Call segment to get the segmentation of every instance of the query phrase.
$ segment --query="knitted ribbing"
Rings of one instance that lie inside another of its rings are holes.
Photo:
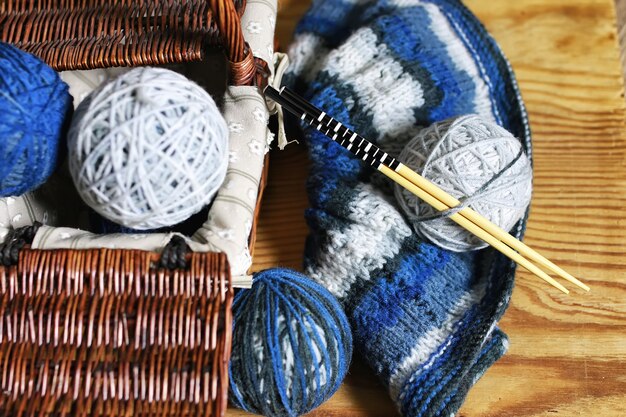
[[[394,199],[391,184],[316,130],[308,129],[306,133],[312,166],[308,184],[310,206],[305,215],[311,230],[305,250],[305,271],[341,300],[351,322],[356,347],[385,383],[402,413],[407,416],[449,415],[457,411],[471,385],[506,349],[506,337],[494,326],[506,307],[513,284],[514,264],[489,248],[475,253],[453,253],[424,242],[413,233]],[[455,0],[401,0],[359,1],[323,0],[315,3],[299,24],[290,54],[293,66],[290,82],[318,107],[395,155],[423,126],[458,115],[476,113],[503,126],[521,140],[522,145],[530,158],[530,137],[525,110],[509,66],[492,38],[464,6]],[[521,238],[526,219],[516,225],[512,233]]]

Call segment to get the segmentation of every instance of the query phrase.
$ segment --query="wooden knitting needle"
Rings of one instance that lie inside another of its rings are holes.
[[[512,236],[507,232],[472,209],[468,207],[459,211],[459,213],[495,237],[523,255],[584,290],[589,292],[589,287],[522,242]],[[458,206],[461,202],[437,186],[401,163],[399,163],[395,171],[445,204],[448,207],[439,210],[446,210]],[[285,88],[283,92],[286,97],[310,113],[314,117],[318,117],[322,112],[318,109],[293,93],[289,89]]]
[[[583,289],[589,292],[589,287],[517,239],[470,208],[461,209],[460,214],[515,250],[553,272]],[[432,183],[413,171],[398,161],[398,165],[395,171],[442,202],[448,207],[443,210],[458,206],[460,202]],[[323,112],[294,93],[285,88],[281,93],[290,100],[303,111],[309,112],[313,118],[321,116],[322,120],[327,117]],[[363,141],[368,143],[363,137]]]
[[[512,249],[480,227],[458,213],[453,213],[449,218],[471,233],[478,237],[502,253],[540,278],[567,294],[570,292],[567,289],[533,264]],[[378,170],[386,176],[402,186],[439,211],[447,210],[449,207],[427,192],[385,165],[381,165]]]
[[[528,258],[584,290],[589,291],[589,287],[519,240],[469,207],[459,210],[459,214],[468,219],[498,239]],[[459,200],[448,194],[440,188],[412,170],[405,165],[401,164],[397,170],[398,173],[445,204],[447,207],[452,208],[461,204]]]
[[[398,183],[438,210],[446,210],[461,203],[436,186],[384,152],[361,136],[350,130],[328,115],[284,87],[280,92],[269,86],[265,91],[268,96],[291,112],[299,116],[325,134],[360,158],[369,163],[391,179]],[[562,291],[568,294],[568,290],[511,248],[516,249],[546,268],[552,271],[585,290],[590,290],[587,286],[485,218],[469,208],[465,208],[449,217],[454,221],[492,246],[503,254]]]

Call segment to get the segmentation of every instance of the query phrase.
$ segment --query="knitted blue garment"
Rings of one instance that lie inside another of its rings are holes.
[[[356,348],[386,385],[403,416],[450,416],[459,409],[468,391],[487,368],[505,352],[508,338],[495,326],[507,306],[513,286],[515,264],[491,249],[467,253],[451,253],[419,239],[412,231],[393,198],[391,182],[369,168],[317,130],[305,128],[312,166],[308,184],[310,204],[306,217],[311,231],[305,250],[305,270],[309,276],[326,286],[342,303],[351,322]],[[510,67],[497,45],[473,15],[459,2],[454,0],[316,0],[299,25],[289,54],[293,64],[287,82],[327,113],[396,156],[421,127],[451,117],[475,112],[496,122],[518,136],[530,158],[531,147],[527,116]],[[521,239],[526,219],[516,225],[511,233]]]

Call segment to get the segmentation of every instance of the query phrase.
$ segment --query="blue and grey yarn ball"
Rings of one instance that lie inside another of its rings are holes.
[[[0,44],[0,197],[20,195],[43,184],[56,168],[65,127],[72,108],[72,99],[67,86],[55,71],[38,58],[5,43]]]
[[[252,289],[238,292],[233,305],[234,324],[231,362],[229,370],[230,378],[230,400],[234,405],[247,411],[268,416],[296,416],[307,413],[320,405],[336,392],[347,373],[352,355],[352,337],[348,321],[340,305],[330,292],[304,275],[288,269],[274,268],[255,274]]]

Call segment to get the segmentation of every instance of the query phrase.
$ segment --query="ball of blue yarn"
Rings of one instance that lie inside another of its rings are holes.
[[[61,141],[72,106],[72,99],[67,86],[55,71],[38,58],[5,43],[0,43],[0,197],[20,195],[36,188],[45,182],[57,166]]]
[[[327,290],[304,275],[288,269],[274,268],[255,274],[252,289],[238,292],[233,305],[234,325],[233,329],[232,356],[229,370],[230,378],[230,399],[234,405],[247,411],[268,416],[296,416],[309,412],[323,403],[338,389],[348,370],[352,354],[352,336],[346,316],[336,299]]]

